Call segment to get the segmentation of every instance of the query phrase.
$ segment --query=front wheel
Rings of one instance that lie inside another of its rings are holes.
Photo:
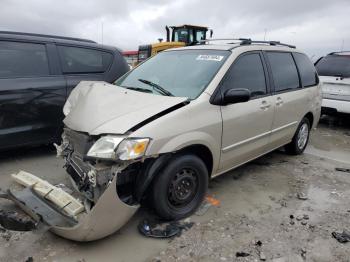
[[[298,155],[303,153],[307,145],[309,140],[310,130],[310,123],[308,119],[304,117],[300,123],[293,138],[291,142],[285,146],[286,152],[293,155]]]
[[[177,220],[189,216],[196,210],[203,200],[208,186],[208,172],[206,166],[200,158],[194,155],[189,154],[187,155],[178,155],[171,159],[169,163],[157,176],[153,184],[152,193],[152,198],[153,206],[157,214],[162,218],[168,220]]]

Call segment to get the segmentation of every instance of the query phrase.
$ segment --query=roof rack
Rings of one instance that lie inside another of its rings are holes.
[[[344,50],[346,51],[337,51],[329,53],[328,55],[331,55],[345,53],[350,53],[350,51],[348,51]]]
[[[266,41],[256,40],[252,40],[249,38],[237,38],[239,39],[231,38],[224,38],[220,39],[209,39],[198,41],[201,43],[199,44],[204,44],[208,42],[217,41],[240,41],[237,43],[227,43],[230,44],[251,45],[252,44],[266,44],[274,46],[278,45],[281,46],[285,46],[291,48],[296,48],[296,46],[283,43],[282,43],[279,41]]]
[[[67,40],[77,41],[91,43],[96,43],[96,42],[91,40],[79,38],[69,37],[52,35],[40,34],[34,33],[30,33],[11,31],[0,31],[0,34],[20,35],[28,36],[43,37],[58,39]]]

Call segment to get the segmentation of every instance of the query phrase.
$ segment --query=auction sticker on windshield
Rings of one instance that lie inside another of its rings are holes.
[[[215,55],[200,55],[195,59],[197,60],[212,61],[222,61],[222,60],[224,57],[225,56]]]

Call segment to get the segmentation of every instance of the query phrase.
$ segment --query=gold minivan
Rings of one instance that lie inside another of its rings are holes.
[[[61,146],[57,146],[57,153],[65,159],[65,166],[74,187],[79,196],[71,200],[76,206],[68,210],[66,206],[58,211],[62,221],[53,223],[43,220],[50,225],[52,231],[66,238],[82,241],[99,239],[116,231],[129,219],[146,200],[150,200],[155,211],[162,219],[175,220],[191,215],[203,201],[210,179],[282,146],[291,154],[301,154],[307,145],[310,132],[317,124],[320,116],[321,96],[318,76],[312,63],[306,55],[292,46],[274,42],[252,41],[248,39],[238,39],[228,44],[218,43],[212,40],[193,46],[167,50],[149,59],[124,75],[113,84],[102,82],[82,82],[73,90],[64,107],[65,125]],[[37,186],[44,182],[35,176],[22,172],[14,176],[19,183],[26,186],[25,180],[29,177],[38,182],[32,186],[32,191],[38,191]],[[63,206],[66,202],[57,192],[57,197],[35,196],[55,205]],[[26,198],[20,195],[22,203],[26,203]]]

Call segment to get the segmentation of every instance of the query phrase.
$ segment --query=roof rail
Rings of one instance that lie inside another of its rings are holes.
[[[227,43],[230,44],[238,44],[242,45],[259,44],[266,44],[276,46],[276,45],[289,47],[290,48],[296,48],[296,46],[283,43],[282,43],[279,41],[268,41],[252,40],[249,38],[223,38],[221,39],[209,39],[198,41],[202,44],[204,44],[208,42],[217,41],[240,41],[237,43]]]
[[[91,40],[79,38],[69,37],[52,35],[40,34],[34,33],[30,33],[11,31],[0,31],[0,34],[4,34],[19,35],[29,36],[42,37],[58,39],[67,40],[77,41],[91,43],[96,43],[96,42]]]
[[[337,51],[329,53],[328,55],[332,55],[340,53],[340,54],[343,53],[350,53],[350,51],[345,51],[347,50],[343,51]]]

